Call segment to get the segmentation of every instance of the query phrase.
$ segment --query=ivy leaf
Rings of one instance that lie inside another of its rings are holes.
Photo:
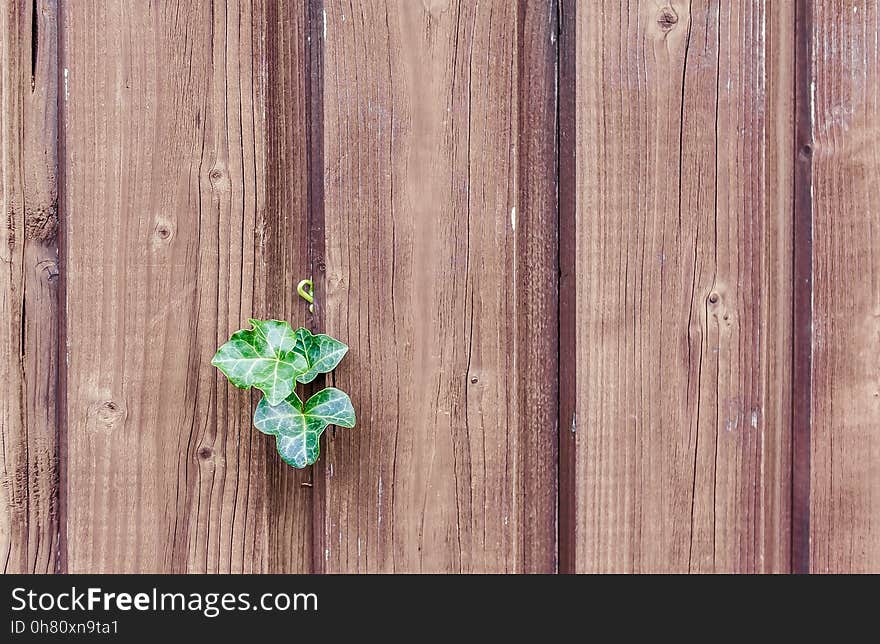
[[[305,328],[297,328],[296,333],[296,350],[304,356],[308,363],[308,369],[296,379],[300,382],[306,384],[314,380],[318,374],[333,371],[348,351],[347,345],[326,334],[313,334]]]
[[[323,389],[303,403],[294,391],[286,399],[277,405],[273,405],[265,398],[261,399],[254,413],[254,425],[263,433],[276,436],[276,447],[283,460],[290,465],[297,468],[303,468],[314,463],[318,458],[320,449],[319,440],[325,428],[331,424],[348,428],[355,427],[355,413],[348,395],[333,387]]]
[[[247,389],[253,386],[263,391],[269,404],[279,404],[294,391],[296,379],[309,369],[308,361],[296,348],[297,336],[288,323],[283,321],[250,319],[253,330],[246,329],[238,331],[231,336],[230,340],[220,347],[212,360],[212,364],[225,374],[236,387]]]

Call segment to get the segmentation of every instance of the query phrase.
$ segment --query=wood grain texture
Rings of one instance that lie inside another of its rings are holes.
[[[578,174],[577,161],[577,0],[558,0],[558,156],[557,167],[558,215],[557,219],[559,283],[558,302],[558,347],[560,358],[558,368],[559,422],[558,521],[559,526],[558,555],[558,571],[563,574],[576,573],[577,533],[577,483],[576,468],[577,456],[575,426],[577,399],[578,362],[576,358],[577,318],[577,178]]]
[[[258,1],[129,3],[110,1],[62,4],[63,207],[67,273],[68,437],[68,539],[70,572],[292,572],[310,569],[310,498],[302,475],[291,472],[278,458],[271,439],[253,430],[251,416],[258,395],[234,389],[209,363],[215,349],[252,316],[278,316],[297,322],[292,291],[302,267],[299,221],[304,203],[306,166],[294,134],[305,129],[303,83],[303,3],[274,4],[270,12]],[[276,86],[268,90],[268,69]]]
[[[516,320],[515,362],[519,472],[522,480],[513,482],[522,498],[521,522],[522,562],[512,569],[518,572],[551,572],[558,569],[559,417],[559,262],[557,178],[558,174],[557,101],[558,12],[556,1],[529,1],[519,3],[517,34],[517,150],[515,219],[514,260],[514,311],[501,310],[502,315],[513,314]],[[485,342],[492,337],[492,327],[487,319],[478,327]],[[493,293],[488,285],[483,285],[481,296],[488,297]],[[484,181],[492,182],[488,173]]]
[[[577,6],[577,279],[576,568],[581,571],[786,571],[789,565],[791,286],[792,9],[784,3],[692,1],[666,5],[606,2]]]
[[[555,22],[552,4],[501,2],[384,2],[351,4],[334,1],[325,2],[324,61],[324,126],[327,331],[352,345],[350,353],[337,372],[336,384],[350,393],[358,413],[358,427],[335,432],[326,445],[323,567],[330,572],[397,571],[422,572],[552,571],[555,567],[556,392],[555,215],[552,175],[553,144],[527,128],[542,128],[545,138],[553,121],[551,88]]]
[[[794,137],[795,162],[794,167],[794,198],[792,272],[793,287],[792,298],[792,447],[791,572],[801,575],[810,571],[810,471],[811,449],[810,440],[812,396],[812,336],[813,332],[812,309],[813,297],[812,272],[812,175],[811,80],[812,3],[807,0],[795,2],[794,103],[795,120]]]
[[[876,36],[880,27],[880,9],[876,2],[819,2],[813,4],[811,108],[813,145],[812,157],[813,223],[813,371],[810,544],[812,572],[880,572],[880,322],[880,205],[877,194],[880,183],[880,156],[876,150],[880,127],[880,53]]]
[[[57,364],[58,293],[56,109],[57,89],[57,9],[54,1],[6,1],[0,9],[0,198],[4,222],[0,229],[0,402],[0,553],[3,573],[54,573],[58,562],[59,533],[58,510]]]
[[[101,1],[9,0],[0,9],[0,442],[0,554],[3,572],[787,572],[880,572],[880,215],[878,211],[880,88],[880,4],[876,0],[601,2],[558,0],[205,0]],[[350,391],[359,418],[356,429],[328,431],[320,464],[302,473],[286,467],[251,419],[259,394],[236,390],[209,364],[216,347],[251,317],[285,319],[336,335],[352,349],[329,383]],[[294,295],[299,279],[316,278],[316,314]]]
[[[254,304],[260,317],[289,320],[293,326],[316,326],[305,301],[296,296],[295,289],[299,281],[313,275],[311,230],[316,210],[309,185],[321,171],[318,161],[312,161],[308,133],[315,120],[310,104],[312,92],[309,11],[303,0],[273,0],[266,3],[264,51],[254,51],[252,64],[257,69],[264,57],[267,62],[265,76],[259,73],[260,81],[266,85],[266,121],[267,143],[266,158],[257,174],[265,172],[267,208],[258,223],[260,283],[255,292],[260,296]],[[274,572],[308,572],[313,570],[312,522],[313,506],[312,472],[294,470],[283,463],[269,439],[270,458],[267,467],[271,476],[269,504],[269,539],[273,556],[268,569]]]

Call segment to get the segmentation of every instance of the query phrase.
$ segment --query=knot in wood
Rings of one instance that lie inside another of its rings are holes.
[[[205,446],[198,449],[198,456],[203,460],[210,459],[213,454],[213,450],[209,447]]]
[[[27,238],[33,240],[46,243],[51,242],[55,239],[58,225],[57,208],[57,202],[51,204],[46,206],[27,208],[25,214],[25,233]]]
[[[678,21],[678,16],[674,9],[670,6],[666,6],[661,8],[657,18],[657,23],[661,29],[666,32],[671,31]]]
[[[223,167],[213,167],[208,173],[208,180],[212,191],[220,193],[228,192],[230,188],[230,183],[229,176]]]
[[[126,412],[122,405],[112,400],[107,400],[98,404],[95,416],[98,427],[104,430],[111,430],[121,424],[124,419]]]
[[[46,280],[50,282],[55,282],[59,275],[58,264],[56,260],[47,259],[40,262],[37,267],[41,274],[45,276]]]

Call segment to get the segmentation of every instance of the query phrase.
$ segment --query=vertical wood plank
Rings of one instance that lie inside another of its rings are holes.
[[[559,573],[568,574],[576,572],[577,544],[577,525],[576,427],[578,364],[576,353],[578,291],[577,286],[577,145],[577,19],[578,3],[574,0],[558,0],[559,35],[558,56],[558,227],[559,308],[558,333],[559,455],[558,490],[559,556],[558,567]]]
[[[313,301],[310,307],[309,326],[313,333],[323,332],[324,326],[325,297],[324,286],[326,282],[324,182],[325,178],[324,153],[324,35],[326,27],[326,19],[323,0],[308,0],[308,51],[309,73],[307,93],[309,104],[309,128],[307,132],[309,164],[308,204],[309,208],[308,230],[304,237],[307,241],[310,274],[313,281]],[[326,459],[319,459],[310,471],[312,487],[312,527],[311,550],[312,572],[319,574],[326,572],[324,520],[323,513],[326,507]],[[308,397],[321,390],[332,380],[332,376],[322,374],[304,388],[304,395]]]
[[[56,106],[57,94],[57,7],[52,0],[7,1],[0,10],[0,202],[5,223],[0,228],[0,350],[0,441],[2,445],[0,480],[0,555],[3,573],[47,573],[57,569],[60,539],[58,517],[57,354],[58,302]]]
[[[790,441],[792,118],[793,15],[787,3],[693,1],[628,6],[612,1],[577,7],[577,271],[576,568],[581,571],[786,571],[789,565]]]
[[[523,500],[521,513],[522,562],[513,570],[528,572],[551,572],[558,569],[559,409],[559,260],[557,180],[558,176],[557,105],[558,8],[556,0],[519,2],[517,48],[518,74],[517,81],[518,115],[515,211],[510,214],[515,222],[514,259],[514,309],[501,315],[513,314],[516,320],[515,361],[514,367],[516,380],[519,473],[523,481],[514,481]],[[493,331],[490,320],[484,320],[479,332],[491,338]],[[483,285],[481,296],[486,297],[492,293],[490,285]],[[492,182],[489,174],[484,181]]]
[[[299,271],[298,220],[302,213],[306,172],[303,154],[289,140],[305,127],[300,91],[304,65],[302,44],[283,32],[289,27],[300,33],[304,3],[284,3],[268,13],[260,1],[124,3],[109,1],[62,4],[63,203],[67,280],[69,570],[75,572],[268,572],[309,570],[309,492],[280,462],[270,439],[253,430],[251,416],[258,395],[234,389],[209,363],[216,347],[254,315],[293,317],[293,270]],[[268,64],[278,85],[267,98]]]
[[[798,574],[808,573],[810,566],[810,443],[812,396],[812,339],[813,331],[812,308],[813,296],[812,273],[812,148],[810,80],[812,76],[811,48],[812,32],[812,2],[800,0],[795,3],[795,141],[793,243],[793,259],[792,398],[792,483],[791,532],[791,572]]]
[[[336,375],[336,384],[352,394],[359,426],[332,434],[326,448],[323,556],[327,571],[552,571],[555,567],[556,391],[555,227],[554,186],[549,180],[555,148],[536,132],[520,133],[519,128],[539,127],[544,137],[551,133],[550,95],[555,27],[552,3],[470,2],[386,2],[352,5],[334,0],[324,3],[324,125],[327,330],[352,346]],[[521,115],[523,106],[539,112]],[[532,81],[534,94],[522,88]]]
[[[813,246],[813,371],[810,540],[812,572],[880,572],[880,354],[880,205],[877,194],[880,183],[880,157],[875,146],[880,132],[880,48],[876,39],[880,24],[880,9],[876,2],[820,1],[813,4],[811,107],[812,132]]]
[[[254,51],[254,70],[266,60],[265,74],[258,74],[266,87],[267,155],[259,174],[265,172],[267,180],[267,208],[259,223],[261,282],[256,292],[261,296],[255,306],[261,317],[289,320],[293,326],[308,326],[311,319],[306,302],[296,295],[296,286],[300,280],[312,276],[310,239],[314,210],[310,195],[312,175],[321,171],[319,161],[310,159],[312,153],[307,134],[315,119],[310,104],[312,64],[309,40],[311,27],[307,3],[302,0],[273,0],[266,3],[266,37],[263,51]],[[282,463],[270,439],[269,445],[272,486],[270,499],[270,539],[274,555],[269,569],[275,572],[308,572],[312,570],[313,551],[312,544],[312,472],[295,470]]]

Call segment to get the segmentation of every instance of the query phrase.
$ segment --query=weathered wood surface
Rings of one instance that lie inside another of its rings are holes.
[[[68,563],[70,572],[277,572],[310,570],[310,491],[300,485],[308,475],[286,469],[277,457],[272,440],[251,428],[256,395],[235,389],[209,364],[216,347],[251,317],[278,316],[297,322],[305,309],[295,306],[291,278],[306,271],[301,240],[306,204],[305,152],[295,139],[305,128],[304,3],[274,4],[268,14],[262,2],[225,2],[71,2],[62,4],[63,126],[63,202],[66,235],[68,376]]]
[[[582,571],[786,571],[789,565],[790,330],[792,53],[791,7],[760,2],[716,3],[627,4],[612,1],[577,5],[577,182],[576,336],[577,352],[575,569]]]
[[[880,572],[880,206],[877,195],[880,184],[880,154],[876,151],[880,129],[880,49],[876,38],[880,25],[880,9],[876,2],[842,2],[821,0],[813,5],[811,103],[812,137],[813,281],[813,354],[810,519],[811,568],[813,572]]]
[[[880,6],[875,2],[602,2],[229,0],[224,2],[8,0],[0,10],[0,356],[0,551],[4,572],[508,572],[595,571],[880,572],[880,216],[876,208]],[[252,429],[251,415],[259,394],[237,391],[209,364],[216,347],[251,316],[281,318],[330,332],[352,346],[334,381],[352,394],[359,426],[330,433],[314,470],[297,473],[279,462],[272,440]],[[317,283],[316,315],[295,295],[296,282],[312,275]]]
[[[363,3],[353,12],[348,2],[325,2],[324,132],[326,257],[326,329],[353,347],[336,376],[337,385],[351,393],[360,420],[357,429],[337,431],[326,452],[325,480],[326,496],[321,529],[324,569],[336,571],[551,571],[555,569],[556,391],[556,301],[553,71],[555,27],[551,3],[397,2]]]
[[[0,200],[4,220],[0,230],[0,424],[0,553],[3,573],[52,573],[58,565],[59,535],[58,479],[59,468],[56,414],[58,410],[58,299],[56,110],[57,64],[56,48],[57,18],[55,3],[50,0],[5,2],[0,9]]]

